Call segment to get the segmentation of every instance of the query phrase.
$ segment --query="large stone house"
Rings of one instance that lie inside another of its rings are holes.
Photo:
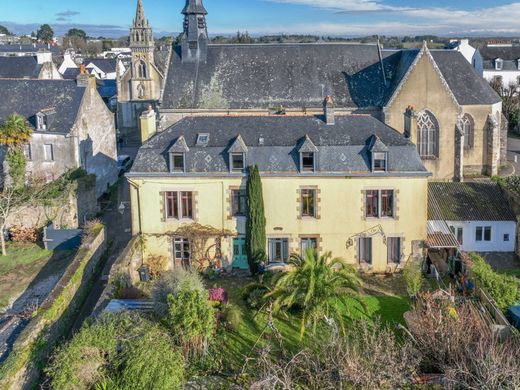
[[[174,234],[179,227],[194,222],[232,231],[237,235],[217,242],[223,268],[246,268],[245,239],[247,166],[258,165],[261,175],[267,225],[266,251],[269,264],[277,266],[286,262],[290,253],[301,253],[305,248],[314,247],[321,253],[328,251],[370,272],[391,272],[402,266],[409,258],[422,255],[422,244],[426,239],[428,172],[425,168],[415,146],[406,137],[368,114],[334,114],[331,99],[327,99],[324,115],[291,114],[274,116],[256,115],[193,116],[181,120],[164,131],[153,136],[141,147],[131,170],[127,175],[130,184],[133,234],[144,234],[147,240],[146,256],[165,256],[171,268],[185,266],[191,263],[190,240]]]
[[[88,172],[97,175],[96,192],[99,197],[111,185],[117,181],[118,173],[116,164],[117,156],[115,123],[114,116],[108,109],[97,91],[94,76],[80,75],[77,80],[44,80],[0,79],[0,124],[12,113],[17,113],[25,117],[32,127],[34,131],[29,144],[25,145],[25,154],[28,161],[27,169],[28,179],[52,181],[70,169],[83,168]]]
[[[520,82],[520,45],[509,43],[497,43],[493,44],[489,44],[479,49],[479,52],[482,58],[483,64],[483,77],[488,80],[491,80],[497,77],[500,77],[505,87],[508,87],[511,83],[517,86]]]
[[[429,50],[425,45],[422,49],[402,50],[382,50],[378,44],[285,44],[219,45],[210,43],[206,21],[207,12],[201,0],[187,0],[183,10],[184,22],[180,43],[171,49],[164,75],[155,64],[151,28],[145,17],[139,0],[137,14],[131,33],[133,56],[133,65],[119,81],[120,103],[118,115],[120,125],[138,130],[140,116],[151,104],[158,114],[159,132],[187,116],[230,115],[272,115],[277,113],[315,115],[320,113],[323,99],[329,95],[333,97],[337,112],[368,114],[399,131],[415,143],[427,169],[431,171],[435,180],[462,180],[464,174],[482,173],[494,176],[506,156],[506,128],[503,124],[500,98],[466,61],[461,53],[449,50]]]

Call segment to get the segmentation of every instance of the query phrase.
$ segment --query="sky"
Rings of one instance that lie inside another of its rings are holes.
[[[383,35],[417,35],[430,34],[450,36],[520,36],[520,3],[505,0],[335,0],[203,0],[209,14],[207,20],[210,35],[233,34],[240,30],[254,34],[305,33],[318,35],[359,36],[378,34]],[[0,0],[0,23],[16,33],[30,33],[43,23],[49,23],[59,36],[72,27],[82,28],[91,36],[119,37],[127,34],[135,12],[137,0],[91,0],[87,1],[39,0]],[[186,0],[143,0],[146,14],[157,36],[179,33],[182,27],[182,17],[180,13]]]

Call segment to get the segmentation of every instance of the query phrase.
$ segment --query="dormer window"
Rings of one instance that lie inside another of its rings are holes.
[[[210,139],[209,133],[199,133],[197,136],[196,146],[207,146],[209,142],[209,137]]]
[[[171,172],[174,173],[184,173],[185,171],[185,153],[171,153]]]
[[[386,172],[387,170],[387,153],[383,152],[374,152],[372,158],[372,170],[375,172]]]
[[[231,171],[234,172],[243,172],[245,168],[245,153],[230,153],[230,161]]]
[[[301,163],[302,171],[305,172],[314,172],[315,170],[315,153],[311,152],[302,152],[301,155]]]
[[[36,116],[36,120],[37,130],[43,131],[47,130],[48,126],[47,116],[46,115],[42,113],[38,113]]]
[[[495,70],[501,71],[502,69],[503,71],[503,60],[499,58],[498,57],[495,61]]]

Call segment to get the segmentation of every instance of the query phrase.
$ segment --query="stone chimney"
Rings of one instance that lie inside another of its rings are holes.
[[[86,70],[86,68],[84,64],[81,64],[79,68],[80,73],[79,74],[76,79],[78,87],[87,87],[89,84],[89,75]]]
[[[149,105],[147,111],[144,111],[140,117],[141,142],[143,143],[147,141],[151,136],[157,132],[157,127],[156,114],[151,105]]]
[[[52,61],[52,53],[46,50],[39,50],[36,54],[37,59],[37,63],[41,65],[45,63],[53,62]]]
[[[335,117],[334,102],[332,96],[327,96],[324,101],[323,104],[324,111],[325,121],[327,125],[334,125],[335,123]]]

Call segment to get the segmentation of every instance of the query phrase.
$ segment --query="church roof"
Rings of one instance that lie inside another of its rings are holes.
[[[202,0],[186,0],[186,4],[182,11],[183,14],[202,14],[207,15],[207,12],[205,8],[202,3]]]
[[[12,80],[0,79],[0,119],[0,123],[4,121],[7,116],[13,113],[17,113],[26,117],[30,124],[35,126],[36,122],[36,114],[50,109],[54,110],[52,125],[50,125],[49,131],[61,133],[68,133],[74,125],[85,91],[85,87],[78,87],[76,81],[68,80]]]
[[[247,164],[257,164],[261,171],[273,174],[299,174],[299,149],[302,140],[308,136],[313,142],[316,151],[317,175],[372,175],[368,148],[372,136],[377,135],[388,147],[388,176],[403,175],[407,176],[422,175],[429,175],[424,167],[415,147],[411,142],[396,131],[371,116],[365,115],[336,115],[335,125],[327,125],[322,116],[280,116],[229,116],[187,117],[164,131],[154,136],[140,148],[130,175],[157,175],[168,174],[168,151],[180,136],[184,137],[189,151],[186,155],[186,174],[229,174],[227,151],[239,134],[247,148]],[[197,144],[198,134],[209,134],[208,143],[203,146]]]
[[[35,79],[39,77],[40,72],[42,66],[38,64],[36,56],[27,56],[5,57],[0,57],[0,78],[31,78]]]
[[[170,61],[168,75],[164,88],[162,107],[166,109],[228,109],[269,108],[281,106],[288,108],[321,108],[324,96],[332,95],[337,108],[363,108],[382,107],[387,104],[394,91],[400,86],[421,50],[383,51],[384,76],[376,44],[321,44],[294,44],[208,45],[207,61],[196,64],[181,62],[181,47],[174,47]],[[501,100],[484,79],[478,76],[472,67],[459,52],[447,50],[431,50],[431,55],[457,101],[461,105],[484,105],[497,103]]]

